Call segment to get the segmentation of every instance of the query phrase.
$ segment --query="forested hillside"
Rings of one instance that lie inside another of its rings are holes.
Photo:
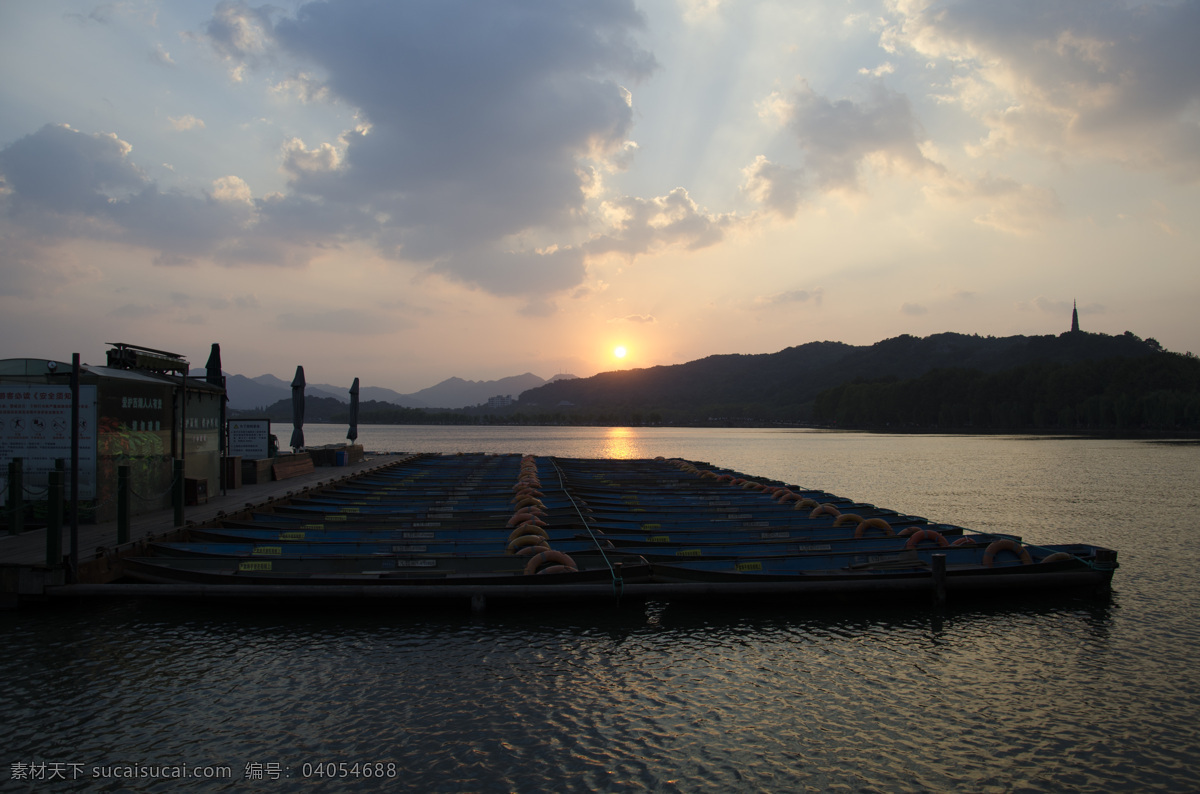
[[[1068,364],[1043,361],[993,373],[961,368],[938,369],[914,379],[847,383],[826,391],[817,396],[813,417],[816,422],[851,427],[906,429],[1040,430],[1107,432],[1200,430],[1200,359],[1162,351],[1146,357],[1109,359]]]
[[[684,364],[608,373],[539,387],[521,394],[518,409],[531,416],[588,413],[592,415],[658,417],[663,421],[694,422],[809,422],[818,419],[813,409],[817,397],[823,392],[853,381],[910,380],[935,370],[953,368],[993,373],[1037,363],[1066,364],[1107,359],[1148,357],[1162,350],[1154,340],[1143,340],[1130,333],[1119,336],[1075,332],[1054,336],[985,337],[946,333],[923,338],[901,336],[862,347],[833,342],[815,342],[770,354],[713,356]]]
[[[1076,332],[1055,336],[995,338],[948,333],[924,338],[901,336],[868,346],[816,342],[760,355],[717,355],[684,364],[623,371],[549,383],[522,393],[514,406],[496,409],[480,407],[433,412],[369,400],[360,405],[360,424],[702,424],[725,425],[815,424],[841,427],[911,429],[1111,431],[1200,431],[1200,359],[1164,351],[1153,338],[1144,340],[1129,332],[1119,336]],[[306,422],[347,422],[348,407],[334,399],[311,397],[307,399]],[[291,421],[290,399],[267,408],[266,414],[277,421]]]

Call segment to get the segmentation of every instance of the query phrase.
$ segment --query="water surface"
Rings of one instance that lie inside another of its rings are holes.
[[[1014,532],[1033,542],[1093,541],[1118,549],[1121,563],[1110,596],[951,604],[947,609],[887,604],[799,609],[780,604],[625,603],[619,608],[508,608],[473,617],[465,609],[422,613],[407,607],[327,609],[231,608],[140,599],[0,614],[5,643],[5,686],[0,691],[6,790],[176,790],[178,781],[95,779],[49,782],[12,781],[13,763],[79,764],[85,774],[119,765],[227,765],[232,781],[188,780],[188,790],[306,790],[330,781],[302,776],[324,764],[394,764],[394,778],[356,778],[355,789],[433,791],[1180,791],[1200,789],[1200,628],[1195,527],[1200,447],[1186,444],[1020,437],[895,436],[794,431],[591,428],[422,428],[365,426],[359,439],[370,451],[525,452],[542,455],[631,457],[680,456],[783,480],[976,529]],[[346,428],[308,426],[309,444],[338,442]],[[279,773],[279,780],[244,780],[247,771]]]

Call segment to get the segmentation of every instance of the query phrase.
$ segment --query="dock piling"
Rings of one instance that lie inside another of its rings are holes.
[[[53,568],[62,564],[63,493],[63,485],[64,473],[57,470],[48,472],[47,499],[46,556],[46,566]]]
[[[117,545],[125,544],[129,541],[130,527],[130,493],[131,467],[127,465],[119,465],[117,472]]]
[[[934,589],[934,602],[936,606],[941,607],[946,606],[946,554],[932,554],[932,573]]]
[[[7,503],[9,515],[8,530],[10,535],[17,535],[24,531],[24,497],[23,474],[23,459],[15,456],[8,464],[8,498]]]
[[[174,512],[174,527],[180,527],[184,525],[184,501],[185,497],[184,488],[184,459],[175,458],[173,462],[172,501]]]

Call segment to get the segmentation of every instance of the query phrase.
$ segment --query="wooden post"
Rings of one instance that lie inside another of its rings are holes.
[[[47,498],[46,559],[47,566],[55,568],[62,564],[63,491],[64,472],[56,470],[48,473]]]
[[[75,583],[78,569],[79,545],[79,493],[80,445],[79,432],[81,405],[80,385],[81,381],[81,373],[80,354],[74,353],[72,357],[72,369],[70,383],[72,393],[71,416],[71,465],[69,477],[71,509],[70,516],[70,552],[68,579],[69,583]]]
[[[117,544],[123,544],[129,542],[130,524],[130,491],[131,469],[129,465],[119,465],[118,469],[117,486]]]
[[[940,607],[946,605],[946,556],[944,553],[938,554],[932,554],[932,572],[934,588],[934,601],[935,605]]]
[[[15,535],[24,531],[24,514],[23,459],[19,457],[13,457],[10,462],[8,468],[8,503],[9,515],[8,526],[10,535]]]
[[[185,521],[184,516],[184,460],[176,458],[173,463],[172,500],[174,511],[174,527],[182,527]]]

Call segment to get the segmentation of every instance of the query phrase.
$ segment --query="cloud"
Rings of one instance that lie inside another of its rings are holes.
[[[584,284],[589,257],[617,253],[631,257],[671,248],[693,250],[716,244],[739,220],[703,210],[683,187],[653,198],[606,195],[600,175],[628,167],[637,148],[630,138],[635,113],[626,81],[639,81],[657,68],[654,57],[637,42],[645,22],[631,0],[533,6],[517,1],[398,4],[372,0],[305,3],[292,14],[278,8],[222,1],[202,34],[240,79],[262,76],[262,87],[313,102],[332,101],[353,109],[356,125],[331,142],[288,138],[280,148],[280,167],[288,179],[286,192],[256,197],[241,176],[227,173],[204,191],[169,190],[155,182],[133,161],[133,145],[110,133],[91,134],[63,126],[46,126],[0,150],[0,234],[19,237],[27,247],[63,237],[109,241],[146,248],[158,265],[303,266],[321,252],[364,242],[385,257],[497,295],[524,295],[533,314],[547,312],[545,298]],[[199,130],[205,122],[192,114],[168,119],[175,131]],[[763,194],[784,207],[781,184]]]
[[[726,232],[738,222],[734,216],[727,214],[712,214],[704,211],[694,202],[684,188],[676,188],[665,196],[648,199],[628,196],[604,202],[602,210],[608,229],[587,243],[588,253],[601,254],[614,252],[631,256],[676,247],[694,251],[722,241]]]
[[[257,64],[261,57],[265,55],[272,38],[271,8],[267,6],[252,8],[244,3],[225,0],[216,6],[213,17],[207,25],[205,31],[207,39],[218,53],[234,64],[235,80],[239,81],[244,73],[239,68],[244,62],[251,61]]]
[[[899,310],[904,314],[911,316],[921,316],[927,314],[929,310],[924,305],[913,303],[903,303]]]
[[[815,305],[820,305],[823,299],[824,291],[822,287],[811,289],[795,289],[756,298],[755,303],[761,308],[808,303],[811,302]]]
[[[215,49],[233,63],[254,68],[285,57],[300,64],[306,98],[326,97],[353,107],[364,124],[342,136],[340,144],[288,142],[284,164],[293,194],[322,204],[347,203],[365,218],[379,219],[375,242],[388,257],[421,263],[446,276],[490,290],[560,289],[580,283],[583,270],[576,255],[539,256],[546,244],[512,246],[517,238],[553,242],[562,251],[587,238],[587,161],[618,168],[629,161],[633,109],[620,79],[640,80],[655,68],[654,58],[634,40],[644,21],[630,0],[605,0],[584,4],[469,3],[462,0],[416,5],[360,0],[341,3],[314,2],[303,5],[294,16],[275,17],[275,12],[233,3],[222,3],[206,30]],[[549,273],[546,266],[562,266],[562,273]]]
[[[652,324],[656,322],[656,318],[651,315],[633,314],[611,319],[609,323],[621,323],[623,322],[639,324]]]
[[[107,313],[111,317],[118,317],[124,319],[136,319],[154,317],[161,315],[164,311],[163,307],[159,306],[142,304],[125,304],[114,308]]]
[[[320,334],[373,335],[385,334],[411,326],[409,322],[391,317],[387,318],[367,310],[346,308],[328,311],[287,312],[279,314],[276,321],[278,327],[289,332],[300,332]]]
[[[525,303],[520,309],[518,313],[523,316],[537,318],[549,317],[557,313],[558,308],[555,302],[551,300],[543,298],[532,298]]]
[[[989,174],[974,178],[968,178],[944,172],[929,180],[924,189],[926,197],[934,204],[968,204],[983,205],[984,209],[974,219],[975,223],[1016,235],[1027,234],[1038,229],[1048,221],[1060,219],[1064,213],[1063,205],[1054,190],[1019,183],[1014,180]]]
[[[752,164],[743,169],[743,191],[758,203],[784,218],[793,218],[799,210],[807,190],[807,186],[803,170],[771,162],[764,155],[759,155]]]
[[[1042,296],[1030,300],[1018,302],[1017,307],[1019,311],[1035,311],[1069,319],[1075,302],[1071,301],[1050,299]],[[1079,314],[1105,314],[1108,307],[1098,303],[1092,303],[1085,306],[1078,306]]]
[[[910,172],[942,172],[942,167],[925,157],[920,148],[924,135],[906,96],[890,90],[881,81],[872,81],[865,88],[865,96],[859,101],[848,99],[833,100],[817,93],[805,82],[789,93],[774,96],[768,103],[793,135],[805,155],[805,168],[816,186],[824,190],[860,190],[859,175],[863,162],[869,160],[878,167],[900,169]],[[788,206],[781,198],[778,204]]]
[[[978,0],[955,0],[939,4],[916,0],[893,3],[894,23],[883,33],[883,45],[895,51],[906,49],[931,60],[954,64],[957,76],[947,96],[986,125],[989,133],[971,151],[979,156],[999,153],[1010,147],[1025,147],[1057,157],[1101,157],[1139,168],[1165,170],[1178,179],[1200,180],[1200,130],[1194,113],[1200,98],[1200,49],[1194,45],[1200,35],[1200,2],[1125,3],[1112,1],[1073,0],[1051,3],[1023,0],[999,4]]]
[[[168,121],[172,129],[179,131],[186,131],[196,129],[203,129],[205,125],[204,121],[190,114],[179,117],[168,117]]]
[[[158,251],[156,261],[166,264],[188,264],[197,258],[213,255],[254,221],[255,208],[248,200],[248,187],[233,175],[217,181],[213,193],[199,196],[160,191],[128,157],[133,147],[113,134],[86,134],[66,126],[47,125],[0,151],[0,176],[4,186],[0,201],[8,233],[30,245],[52,245],[55,239],[81,237],[121,242]]]
[[[154,49],[149,54],[150,60],[157,64],[167,66],[174,66],[175,62],[169,53],[162,44],[157,44]]]
[[[10,210],[18,214],[40,212],[57,214],[76,213],[102,213],[111,200],[142,188],[147,184],[144,175],[127,158],[132,146],[112,134],[85,135],[65,125],[46,125],[35,133],[24,136],[0,151],[0,174],[6,187],[2,198]]]

